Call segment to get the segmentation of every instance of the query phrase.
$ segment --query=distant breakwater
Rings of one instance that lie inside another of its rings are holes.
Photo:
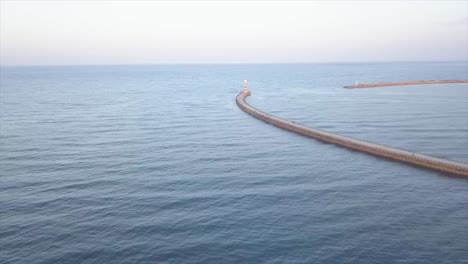
[[[416,80],[416,81],[394,82],[368,83],[370,84],[359,84],[353,85],[345,86],[343,87],[349,89],[362,88],[373,88],[380,87],[397,86],[410,85],[431,84],[443,84],[464,83],[468,83],[468,80]]]
[[[245,100],[251,93],[244,90],[236,98],[237,105],[245,112],[259,119],[283,129],[291,131],[299,134],[326,142],[331,143],[354,150],[402,162],[437,171],[461,176],[468,177],[468,164],[451,161],[420,154],[410,152],[359,140],[312,128],[279,118],[259,110],[249,105]]]

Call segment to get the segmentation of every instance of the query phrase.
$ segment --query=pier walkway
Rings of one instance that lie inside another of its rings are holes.
[[[309,137],[321,140],[326,142],[331,143],[354,150],[367,153],[373,155],[390,159],[442,172],[461,176],[468,177],[468,164],[451,161],[420,154],[410,152],[351,138],[312,128],[279,118],[259,110],[251,106],[245,101],[246,97],[250,95],[250,91],[244,86],[244,91],[240,92],[236,99],[237,105],[245,112],[259,119],[283,129],[287,130]]]

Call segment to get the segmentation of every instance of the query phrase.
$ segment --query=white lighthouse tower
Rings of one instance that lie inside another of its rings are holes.
[[[251,93],[248,88],[248,81],[246,80],[244,80],[244,87],[243,92],[244,96],[250,96],[251,94]]]

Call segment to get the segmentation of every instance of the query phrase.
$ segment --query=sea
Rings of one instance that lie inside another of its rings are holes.
[[[468,179],[413,166],[346,149],[283,130],[249,116],[236,106],[235,97],[243,89],[243,80],[248,80],[252,96],[246,100],[260,110],[304,125],[379,144],[460,162],[468,163],[468,84],[440,84],[361,89],[343,89],[347,84],[416,80],[468,79],[468,62],[375,63],[180,65],[48,66],[1,67],[0,76],[0,264],[19,263],[167,263],[175,264],[198,263],[426,263],[448,264],[468,263]]]

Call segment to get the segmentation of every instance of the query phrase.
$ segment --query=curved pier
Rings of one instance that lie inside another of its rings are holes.
[[[308,127],[270,115],[251,106],[244,99],[251,94],[244,87],[244,91],[240,92],[236,99],[237,105],[245,112],[259,119],[276,126],[305,136],[321,140],[326,142],[331,143],[354,150],[410,164],[442,172],[468,177],[468,164],[460,163],[447,160],[401,150],[342,136],[321,130]]]

